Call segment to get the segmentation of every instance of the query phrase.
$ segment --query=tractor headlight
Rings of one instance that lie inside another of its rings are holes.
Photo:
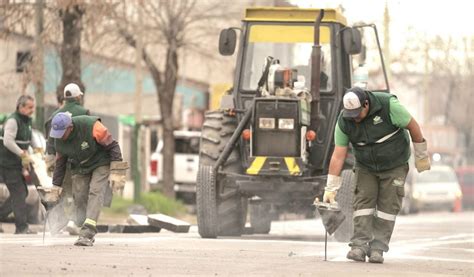
[[[259,118],[259,128],[264,129],[274,129],[275,127],[275,118]]]
[[[281,129],[287,129],[289,130],[294,129],[294,119],[291,119],[286,118],[282,119],[279,119],[278,122],[278,128]]]

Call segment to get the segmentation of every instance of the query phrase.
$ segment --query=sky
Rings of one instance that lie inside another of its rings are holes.
[[[385,3],[388,4],[390,19],[390,48],[393,55],[405,47],[407,43],[416,43],[416,38],[424,38],[431,39],[439,35],[444,40],[451,37],[454,43],[461,43],[461,39],[469,36],[474,43],[474,32],[472,16],[471,1],[465,0],[435,1],[417,0],[301,0],[291,0],[292,3],[305,8],[337,8],[340,4],[345,9],[343,13],[347,19],[350,26],[357,22],[374,23],[377,25],[382,45],[383,43],[383,20]],[[410,92],[401,90],[396,94],[408,104],[407,108],[416,116],[423,114],[423,105],[417,105],[418,101],[405,101],[414,95]]]
[[[341,4],[345,9],[344,13],[350,25],[356,22],[363,21],[367,23],[375,23],[381,30],[382,26],[385,2],[388,3],[391,21],[391,33],[394,42],[401,42],[411,26],[418,33],[428,36],[434,36],[439,35],[445,37],[451,36],[457,39],[468,36],[473,38],[474,34],[474,28],[472,28],[472,10],[470,6],[471,1],[462,0],[438,1],[434,0],[430,1],[422,0],[389,0],[385,1],[379,0],[291,0],[292,3],[303,7],[324,8],[335,8]]]

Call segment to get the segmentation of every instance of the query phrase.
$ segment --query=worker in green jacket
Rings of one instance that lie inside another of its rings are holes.
[[[60,112],[66,112],[70,113],[72,117],[90,114],[89,110],[85,108],[81,105],[82,101],[83,93],[78,85],[74,83],[69,83],[64,88],[63,92],[64,104],[61,108],[57,109],[45,123],[45,132],[47,140],[45,158],[46,167],[48,171],[48,175],[52,175],[54,169],[56,152],[54,146],[54,138],[49,137],[49,133],[51,128],[51,122],[53,117]],[[58,233],[62,228],[66,226],[65,230],[69,232],[70,235],[77,235],[79,232],[79,228],[74,215],[75,213],[75,208],[73,203],[71,174],[68,166],[67,165],[65,176],[63,180],[62,188],[63,190],[60,202],[54,209],[50,211],[50,218],[54,218],[57,220],[50,220],[49,222],[51,234]]]
[[[5,183],[9,192],[10,196],[8,201],[11,205],[15,218],[15,234],[31,234],[36,232],[29,229],[27,221],[27,209],[26,198],[28,194],[27,186],[24,178],[31,170],[30,165],[32,161],[28,153],[28,149],[30,145],[34,148],[38,147],[32,144],[31,138],[32,134],[32,122],[31,118],[35,109],[35,103],[34,98],[28,95],[23,95],[18,98],[15,112],[8,116],[3,126],[0,130],[0,175]]]
[[[78,239],[74,244],[78,246],[92,246],[95,240],[96,227],[104,199],[104,194],[109,184],[113,190],[121,190],[125,183],[125,172],[128,163],[122,161],[122,154],[117,141],[113,139],[107,128],[103,125],[98,117],[92,116],[81,116],[71,117],[69,113],[58,113],[53,117],[50,137],[55,138],[56,164],[53,176],[53,192],[57,192],[54,198],[59,198],[66,168],[66,164],[70,163],[74,201],[76,208],[76,221],[82,225]]]
[[[393,230],[396,217],[400,210],[404,193],[404,185],[408,170],[408,161],[411,153],[409,136],[414,144],[415,165],[419,173],[430,168],[430,162],[427,149],[427,143],[424,139],[420,127],[417,122],[400,103],[394,94],[379,92],[370,92],[358,87],[354,87],[347,91],[343,98],[343,109],[339,115],[335,131],[335,148],[330,161],[328,177],[323,200],[330,203],[335,202],[336,194],[342,183],[340,175],[348,149],[349,141],[352,145],[355,158],[355,186],[353,206],[354,210],[353,217],[354,232],[349,245],[351,249],[346,258],[357,261],[365,261],[367,255],[371,263],[384,263],[383,252],[389,251],[389,243]]]

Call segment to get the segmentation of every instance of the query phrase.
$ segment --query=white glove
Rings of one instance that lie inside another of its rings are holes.
[[[327,182],[325,189],[325,192],[323,196],[323,202],[331,203],[335,203],[335,199],[337,192],[340,187],[342,183],[342,177],[334,175],[328,175]]]
[[[430,169],[430,161],[427,149],[427,142],[423,138],[423,142],[419,143],[413,143],[414,147],[415,157],[415,166],[418,172],[422,172]]]
[[[112,161],[110,165],[109,185],[110,185],[113,191],[116,192],[123,190],[124,187],[126,182],[126,171],[128,168],[128,163],[126,162],[116,161]]]

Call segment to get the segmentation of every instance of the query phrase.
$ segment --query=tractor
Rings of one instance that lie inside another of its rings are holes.
[[[271,231],[271,222],[284,213],[297,213],[309,217],[314,216],[313,200],[323,194],[330,158],[334,147],[333,134],[345,91],[352,86],[352,55],[361,53],[363,48],[360,28],[370,26],[378,34],[374,25],[348,27],[344,17],[335,9],[306,9],[282,7],[248,8],[241,28],[229,28],[221,31],[219,39],[219,53],[229,56],[234,54],[239,33],[239,42],[233,87],[223,96],[219,110],[206,113],[201,133],[196,193],[198,230],[201,238],[215,238],[219,236],[239,236],[247,232],[265,234]],[[351,158],[347,160],[342,176],[344,181],[336,199],[347,218],[334,235],[338,241],[348,241],[352,232],[352,203],[353,191]],[[384,74],[386,78],[382,55],[380,55]],[[250,228],[245,227],[249,217]]]

